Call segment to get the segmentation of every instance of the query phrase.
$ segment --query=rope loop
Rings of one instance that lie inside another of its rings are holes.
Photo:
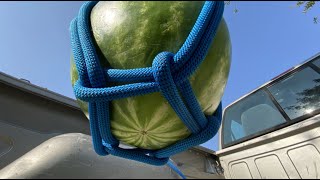
[[[221,120],[222,108],[221,101],[215,113],[210,116],[205,116],[194,94],[188,78],[198,67],[204,59],[215,36],[219,24],[222,18],[224,7],[224,1],[206,1],[195,24],[185,42],[176,54],[168,52],[161,52],[155,57],[151,67],[131,69],[113,69],[111,66],[106,69],[102,68],[93,41],[93,36],[90,25],[90,15],[92,8],[98,3],[95,1],[84,3],[79,12],[78,16],[70,23],[71,41],[71,46],[79,78],[74,85],[74,92],[76,97],[89,103],[89,109],[90,129],[94,148],[97,154],[102,156],[110,154],[121,157],[154,165],[163,165],[167,163],[170,156],[186,150],[193,146],[201,144],[211,139],[217,132],[220,126]],[[110,101],[118,99],[147,94],[159,91],[169,103],[178,116],[192,133],[188,138],[179,141],[174,144],[159,150],[149,150],[137,148],[131,149],[119,148],[119,140],[116,139],[111,132],[110,113]],[[124,85],[109,87],[105,85],[111,82],[128,82]]]

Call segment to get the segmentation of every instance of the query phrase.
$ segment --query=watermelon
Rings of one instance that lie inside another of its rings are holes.
[[[100,60],[102,66],[123,69],[150,67],[155,56],[159,53],[165,51],[176,53],[185,41],[193,26],[203,6],[204,2],[182,1],[184,2],[172,1],[165,2],[157,1],[131,1],[106,1],[104,2],[99,2],[92,10],[90,18],[93,35]],[[112,101],[110,110],[111,130],[112,134],[122,143],[136,147],[155,150],[163,148],[173,144],[180,140],[188,137],[191,133],[176,114],[168,102],[159,92],[149,94],[121,99]],[[192,87],[196,97],[199,102],[204,113],[210,115],[214,112],[221,101],[228,77],[231,61],[231,45],[229,33],[225,20],[223,19],[220,23],[214,40],[205,59],[199,67],[189,78]],[[72,55],[71,57],[71,74],[72,86],[77,81],[78,75]],[[80,107],[88,118],[88,104],[78,99],[77,100]],[[118,85],[121,83],[116,83],[112,85]]]

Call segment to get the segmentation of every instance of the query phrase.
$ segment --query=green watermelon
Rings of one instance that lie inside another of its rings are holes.
[[[95,42],[102,66],[122,69],[150,67],[155,56],[162,51],[167,51],[176,53],[185,41],[193,26],[203,6],[204,2],[181,1],[183,2],[173,1],[164,2],[158,1],[135,2],[123,1],[105,2],[99,2],[93,9],[90,16],[91,24]],[[154,150],[166,147],[180,140],[188,137],[191,133],[186,127],[173,110],[168,102],[159,91],[155,93],[112,101],[110,110],[111,114],[111,131],[115,137],[125,144],[146,149],[152,149]],[[216,109],[223,95],[229,72],[231,60],[231,46],[230,37],[226,23],[223,19],[219,26],[215,38],[205,59],[196,71],[191,75],[189,79],[195,94],[205,114],[212,114]],[[72,86],[77,81],[78,75],[71,55],[71,72]],[[78,99],[79,105],[88,118],[88,104]]]

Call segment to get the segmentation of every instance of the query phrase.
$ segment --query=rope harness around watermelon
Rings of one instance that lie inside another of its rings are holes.
[[[192,30],[183,45],[176,54],[168,52],[161,52],[155,58],[151,67],[131,69],[103,69],[100,64],[96,50],[93,41],[93,36],[90,24],[90,12],[97,2],[87,2],[83,4],[78,15],[71,23],[71,44],[76,66],[79,76],[78,80],[74,86],[74,92],[76,97],[89,103],[90,128],[94,147],[96,153],[103,156],[109,154],[154,165],[163,165],[167,163],[170,156],[186,150],[191,147],[201,144],[211,139],[217,132],[221,124],[222,107],[221,102],[215,113],[209,116],[204,115],[198,102],[194,94],[188,78],[197,68],[204,59],[216,33],[216,31],[221,20],[224,8],[224,2],[220,2],[206,1]],[[181,140],[170,146],[159,150],[147,150],[139,148],[131,149],[124,149],[119,147],[119,142],[112,134],[110,128],[110,116],[109,107],[112,100],[147,94],[160,91],[168,101],[174,110],[187,127],[192,133],[188,138]],[[108,82],[131,82],[133,83],[117,86],[107,87]]]

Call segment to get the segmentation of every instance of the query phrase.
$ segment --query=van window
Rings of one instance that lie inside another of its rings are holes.
[[[266,92],[264,90],[260,90],[248,96],[226,109],[224,113],[223,136],[224,137],[223,141],[224,145],[229,144],[237,140],[250,136],[278,125],[286,122],[285,118],[282,115],[273,103]]]
[[[221,131],[221,141],[222,149],[262,135],[279,129],[312,117],[320,113],[320,55],[318,57],[310,61],[291,71],[286,72],[273,81],[242,98],[229,106],[224,110]]]
[[[320,109],[320,75],[310,67],[307,67],[274,84],[268,88],[276,100],[280,105],[287,115],[293,120],[300,117],[314,112],[315,111]]]
[[[320,58],[318,58],[318,59],[312,62],[312,63],[318,67],[319,69],[320,67]]]

